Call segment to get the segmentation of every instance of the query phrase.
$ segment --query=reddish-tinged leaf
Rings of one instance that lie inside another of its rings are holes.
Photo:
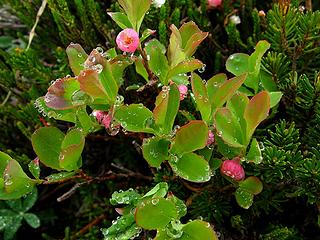
[[[85,69],[87,70],[83,70],[78,77],[78,82],[79,80],[81,90],[91,96],[95,98],[107,98],[107,94],[104,88],[99,79],[99,74],[97,71],[90,69]]]
[[[185,224],[183,228],[182,227],[183,235],[178,239],[183,240],[217,240],[219,239],[216,234],[213,230],[208,222],[206,222],[199,220],[194,220]]]
[[[226,81],[226,82],[222,84],[216,92],[214,96],[212,97],[213,103],[214,108],[222,107],[235,93],[238,90],[245,80],[247,75],[245,73],[244,75],[238,76]]]
[[[172,32],[170,37],[168,51],[168,55],[169,65],[174,67],[175,66],[186,58],[186,57],[182,49],[182,39],[179,31],[176,27],[176,26],[172,24],[170,27],[170,28]]]
[[[79,102],[73,102],[73,94],[77,91],[79,91],[80,87],[78,81],[74,78],[69,78],[65,78],[59,79],[54,82],[48,89],[48,91],[44,98],[45,104],[50,108],[61,110],[73,108],[84,104],[85,103]]]
[[[200,33],[201,31],[198,26],[197,26],[195,22],[191,21],[186,23],[185,23],[180,27],[179,31],[181,35],[182,43],[181,47],[185,48],[185,47],[192,36],[197,33]]]
[[[194,34],[189,40],[186,45],[184,49],[184,54],[185,52],[186,57],[191,57],[196,51],[198,47],[204,39],[208,36],[208,32],[201,32]]]
[[[208,137],[208,128],[205,122],[200,120],[196,120],[194,121],[190,121],[190,122],[179,129],[178,130],[171,146],[170,152],[174,154],[180,155],[200,149],[204,148],[206,145]]]
[[[69,60],[69,64],[75,76],[79,75],[82,70],[84,70],[84,63],[86,60],[88,56],[87,54],[81,46],[81,45],[72,43],[67,47],[66,52]]]
[[[267,118],[269,112],[270,106],[270,98],[268,92],[264,91],[262,91],[253,97],[249,102],[245,110],[244,115],[244,119],[246,120],[247,126],[247,130],[246,128],[247,134],[247,139],[248,141],[251,137],[256,128],[261,122]]]

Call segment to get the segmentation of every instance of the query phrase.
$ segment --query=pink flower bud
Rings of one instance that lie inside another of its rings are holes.
[[[183,100],[187,95],[188,90],[187,86],[186,86],[182,84],[183,85],[179,85],[178,87],[180,94],[180,100]]]
[[[209,129],[208,134],[207,146],[209,146],[214,143],[215,140],[213,132],[210,130]]]
[[[220,168],[221,173],[237,181],[243,180],[245,176],[245,172],[243,168],[240,163],[240,159],[241,158],[237,157],[231,160],[225,160],[222,164]]]
[[[139,36],[137,32],[133,29],[127,28],[120,32],[117,37],[116,40],[117,45],[122,51],[127,52],[133,53],[138,48],[139,44]]]
[[[209,7],[217,7],[221,5],[222,1],[223,0],[208,0],[208,3]]]
[[[91,113],[94,114],[92,115],[96,117],[97,121],[105,126],[105,128],[109,128],[112,120],[112,115],[109,113],[99,110],[95,110]]]

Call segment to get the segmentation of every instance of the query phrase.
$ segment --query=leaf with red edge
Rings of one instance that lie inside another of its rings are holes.
[[[74,101],[73,97],[75,92],[79,91],[80,87],[78,82],[75,78],[69,77],[64,77],[66,78],[59,79],[54,82],[48,89],[48,91],[45,96],[44,99],[46,105],[50,108],[56,109],[58,110],[62,110],[74,108],[81,105],[84,105],[85,103],[81,101]]]
[[[189,222],[183,226],[182,230],[183,234],[179,239],[182,240],[218,240],[218,238],[216,234],[208,222],[206,222],[199,220],[195,220],[190,222]]]
[[[69,64],[75,76],[79,75],[82,70],[84,70],[84,63],[86,60],[88,56],[87,54],[81,46],[81,45],[72,43],[67,47],[66,52],[69,60]]]
[[[172,32],[170,36],[168,50],[168,55],[169,65],[174,67],[175,66],[186,58],[184,51],[183,53],[182,44],[182,40],[181,35],[179,31],[176,26],[172,24],[170,27],[170,28]]]
[[[221,107],[232,97],[244,82],[246,78],[247,75],[245,74],[240,76],[232,78],[233,79],[228,80],[220,86],[218,90],[216,91],[214,96],[212,96],[212,102],[214,109]]]
[[[178,112],[180,103],[180,94],[178,88],[176,85],[177,84],[173,84],[169,86],[169,91],[161,91],[157,98],[156,102],[156,106],[154,110],[153,111],[153,116],[155,120],[155,122],[158,128],[158,132],[168,134],[172,129],[174,122],[176,116]]]
[[[4,171],[0,173],[0,199],[5,200],[16,199],[21,197],[32,191],[35,184],[35,181],[31,179],[26,175],[21,167],[17,161],[13,159],[8,159],[8,155],[2,153],[0,156],[1,166],[2,171],[5,162],[6,164]]]
[[[257,126],[264,120],[268,117],[268,115],[270,107],[270,97],[267,91],[262,91],[253,97],[249,102],[245,110],[244,115],[244,119],[246,120],[247,126],[247,130],[246,128],[247,134],[247,140],[251,140],[250,139]]]
[[[97,71],[90,69],[85,69],[87,70],[83,70],[78,77],[78,82],[79,80],[81,90],[94,98],[108,98],[108,96],[104,88],[99,79],[99,74]],[[108,99],[109,101],[111,100],[109,99]]]
[[[210,120],[211,112],[211,107],[209,103],[209,100],[207,90],[205,84],[204,84],[202,79],[197,74],[193,73],[192,74],[191,82],[192,88],[192,89],[196,102],[198,108],[201,114],[202,119],[207,122]]]
[[[195,53],[197,48],[201,43],[208,35],[208,33],[206,32],[202,32],[198,27],[193,21],[191,21],[184,24],[180,27],[179,31],[181,35],[182,43],[182,48],[186,56],[186,57],[190,57]]]
[[[260,194],[263,189],[263,185],[260,179],[254,176],[251,176],[247,178],[239,183],[239,187],[248,192],[255,195]]]
[[[171,146],[170,153],[180,155],[200,149],[204,148],[206,145],[208,137],[208,128],[205,122],[200,120],[196,120],[194,121],[190,121],[190,122],[179,129],[178,130],[174,139]]]

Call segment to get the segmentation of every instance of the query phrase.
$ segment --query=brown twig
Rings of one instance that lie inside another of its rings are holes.
[[[103,220],[106,219],[107,216],[104,214],[102,214],[96,218],[92,221],[79,230],[76,234],[73,234],[75,235],[70,238],[73,239],[77,239],[77,237],[86,233],[87,232],[93,227],[98,224]]]
[[[143,91],[146,87],[152,86],[157,83],[158,79],[151,70],[148,63],[148,58],[144,50],[140,47],[139,46],[138,50],[142,57],[142,63],[147,72],[149,80],[149,82],[148,83],[137,90],[139,92]]]
[[[306,0],[305,2],[305,6],[308,11],[312,11],[312,0]]]

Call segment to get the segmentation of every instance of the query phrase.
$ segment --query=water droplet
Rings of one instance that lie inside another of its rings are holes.
[[[100,54],[103,54],[104,52],[103,48],[101,47],[96,47],[96,51]]]
[[[218,131],[217,134],[219,137],[222,137],[222,131]]]
[[[205,71],[206,65],[204,63],[200,69],[198,69],[199,74],[200,73],[203,73]]]
[[[151,202],[153,205],[157,205],[159,203],[159,199],[155,198],[151,200]]]
[[[80,58],[82,57],[82,54],[80,53],[79,52],[77,56]]]

